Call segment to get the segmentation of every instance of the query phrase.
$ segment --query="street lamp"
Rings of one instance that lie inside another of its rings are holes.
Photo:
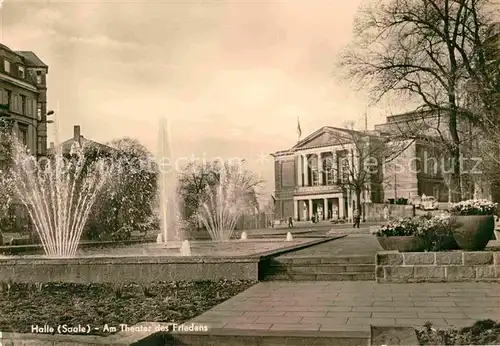
[[[41,156],[40,149],[41,149],[38,141],[39,135],[38,137],[39,129],[39,125],[42,124],[51,124],[55,122],[52,120],[46,120],[48,119],[43,120],[39,118],[38,120],[37,118],[37,123],[35,127],[36,131],[37,145],[37,157],[39,157]],[[53,110],[49,110],[46,114],[46,116],[50,116],[54,114],[55,113]]]

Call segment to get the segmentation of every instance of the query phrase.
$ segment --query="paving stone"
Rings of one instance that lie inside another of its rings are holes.
[[[374,301],[373,304],[373,306],[382,306],[395,307],[414,306],[413,303],[414,302],[396,302],[378,301]]]
[[[257,318],[256,323],[278,323],[282,324],[291,323],[298,323],[302,320],[302,316],[262,316]]]
[[[398,308],[397,307],[379,306],[371,306],[367,307],[357,306],[353,306],[352,309],[353,312],[388,312],[395,311],[394,309]]]
[[[462,252],[437,252],[436,254],[435,252],[436,260],[436,265],[459,265],[463,264]]]
[[[418,318],[417,313],[418,312],[373,312],[372,314],[372,318]]]
[[[306,317],[301,320],[301,323],[310,324],[317,324],[315,323],[322,325],[342,325],[347,323],[348,318],[337,318],[335,317],[313,318]]]
[[[272,331],[319,331],[321,325],[317,324],[304,324],[300,323],[290,324],[284,324],[276,323],[278,324],[273,324],[270,329]]]
[[[359,317],[363,317],[367,318],[372,317],[372,312],[370,311],[363,311],[365,312],[358,311],[355,311],[351,312],[328,312],[326,316],[329,317],[342,318]]]
[[[491,252],[484,251],[480,252],[464,252],[463,255],[464,265],[488,265],[493,264],[493,253]]]
[[[223,329],[227,329],[248,330],[269,330],[273,324],[269,323],[253,323],[249,324],[233,323],[228,323],[223,328]]]
[[[395,312],[416,312],[420,311],[431,312],[439,312],[438,308],[433,306],[422,307],[422,306],[417,307],[413,306],[409,306],[405,307],[395,307],[393,308]]]
[[[325,311],[320,312],[318,311],[315,312],[311,311],[304,311],[300,312],[294,311],[289,311],[284,313],[284,316],[303,317],[325,317],[327,316],[327,312]]]
[[[285,315],[285,311],[245,311],[242,316],[258,316],[256,317],[265,316],[283,316]]]
[[[402,262],[406,265],[430,265],[434,264],[435,260],[435,258],[434,253],[430,252],[424,253],[426,252],[422,253],[403,253],[404,262]]]
[[[391,326],[395,324],[395,318],[350,318],[347,320],[347,324],[352,324],[373,325],[381,325],[379,326],[387,325]]]
[[[451,306],[457,306],[457,304],[453,301],[415,301],[413,304],[414,306],[419,307],[432,307]]]
[[[428,312],[417,312],[418,318],[421,319],[441,319],[439,318],[448,319],[456,319],[465,318],[467,317],[464,312],[451,312],[447,313],[443,312],[434,313]]]

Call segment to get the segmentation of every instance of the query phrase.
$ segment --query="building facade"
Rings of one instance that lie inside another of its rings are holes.
[[[356,145],[350,141],[349,130],[327,126],[318,130],[297,143],[294,147],[271,154],[274,158],[275,172],[275,219],[286,219],[290,217],[297,221],[309,221],[316,217],[320,220],[333,219],[344,219],[352,217],[353,210],[357,209],[355,193],[344,185],[351,168],[362,165],[356,152]],[[362,202],[381,199],[375,178],[373,184],[368,183],[363,192]]]
[[[46,155],[47,149],[47,89],[46,76],[48,72],[48,66],[39,59],[33,52],[25,51],[13,51],[0,43],[0,117],[8,118],[12,121],[16,135],[17,133],[19,139],[31,152],[40,156]]]

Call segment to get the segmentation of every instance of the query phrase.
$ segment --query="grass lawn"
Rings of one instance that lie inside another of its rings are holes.
[[[92,329],[106,324],[119,328],[120,323],[131,326],[141,321],[182,323],[206,311],[252,286],[255,282],[245,281],[224,281],[212,282],[204,281],[202,282],[161,282],[142,287],[138,285],[73,284],[57,283],[30,285],[2,283],[0,289],[0,330],[4,332],[31,332],[32,325],[56,327],[63,324],[74,326],[79,325],[90,325]],[[96,335],[109,335],[98,330],[90,333]]]

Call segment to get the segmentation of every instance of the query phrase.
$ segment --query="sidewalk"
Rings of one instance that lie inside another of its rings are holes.
[[[500,316],[500,285],[496,283],[428,283],[406,284],[381,284],[357,281],[359,282],[271,282],[259,283],[251,288],[190,321],[208,326],[215,329],[238,331],[244,334],[274,331],[343,332],[351,332],[368,333],[370,325],[387,326],[422,326],[426,321],[430,321],[437,327],[458,327],[471,326],[476,320],[488,318],[498,320]]]

